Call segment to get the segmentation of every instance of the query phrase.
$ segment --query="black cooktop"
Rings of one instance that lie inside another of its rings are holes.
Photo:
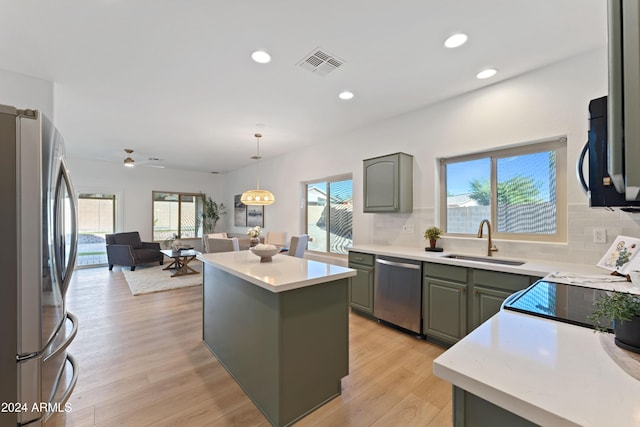
[[[586,318],[596,309],[594,303],[604,295],[607,291],[581,286],[551,282],[543,280],[539,280],[521,293],[508,299],[504,305],[505,309],[511,310],[549,319],[560,321],[585,327],[594,328],[593,323]]]

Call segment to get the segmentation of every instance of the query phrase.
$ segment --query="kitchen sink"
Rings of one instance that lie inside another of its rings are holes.
[[[516,266],[520,266],[526,263],[524,261],[512,260],[481,256],[477,256],[457,254],[451,254],[447,255],[442,255],[443,258],[457,259],[461,260],[481,262],[488,263],[505,265]]]

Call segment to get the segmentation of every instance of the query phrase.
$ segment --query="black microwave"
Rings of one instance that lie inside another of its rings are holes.
[[[640,212],[640,201],[627,201],[624,193],[618,192],[608,171],[609,161],[607,110],[607,96],[589,101],[589,123],[588,140],[581,152],[578,162],[578,176],[582,186],[589,199],[589,207],[619,208],[624,211],[633,212]],[[583,166],[588,153],[588,183],[584,176]]]

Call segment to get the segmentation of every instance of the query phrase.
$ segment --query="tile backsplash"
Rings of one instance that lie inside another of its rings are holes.
[[[640,238],[640,214],[625,213],[619,210],[611,211],[600,209],[592,209],[582,204],[571,204],[568,208],[568,243],[546,243],[494,240],[499,251],[495,256],[514,258],[550,260],[592,265],[596,264],[618,235],[625,235]],[[374,214],[370,240],[357,243],[411,247],[425,247],[428,243],[423,236],[424,230],[435,223],[434,208],[420,208],[409,214]],[[472,238],[443,237],[437,244],[448,252],[456,251],[481,255],[486,255],[486,237],[482,239]],[[606,229],[606,243],[593,243],[593,229]]]

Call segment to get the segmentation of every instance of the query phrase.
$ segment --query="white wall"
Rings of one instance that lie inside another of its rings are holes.
[[[0,104],[9,105],[22,109],[36,109],[41,111],[46,115],[53,120],[55,119],[53,102],[54,86],[52,82],[4,70],[0,70]]]
[[[639,219],[629,214],[588,209],[587,200],[579,188],[575,172],[575,162],[587,138],[589,100],[607,94],[606,50],[602,49],[584,54],[456,98],[381,122],[278,158],[261,162],[260,186],[274,192],[277,202],[265,208],[265,229],[288,231],[290,235],[303,231],[301,182],[337,174],[354,173],[354,241],[356,245],[371,243],[421,247],[426,245],[421,232],[437,222],[435,212],[437,191],[435,158],[449,156],[562,135],[566,136],[568,142],[569,242],[565,244],[539,244],[516,242],[497,242],[501,256],[532,257],[594,264],[610,244],[592,244],[593,227],[607,228],[609,243],[619,234],[640,235]],[[410,214],[362,214],[362,159],[399,151],[414,155],[414,212]],[[255,185],[255,168],[249,167],[228,174],[224,202],[231,203],[235,194]],[[445,238],[439,243],[447,249],[482,253],[487,243],[478,239],[461,239]],[[414,224],[416,233],[401,233],[403,224]],[[228,216],[227,228],[237,232],[245,230],[232,227],[233,216]],[[267,135],[262,154],[268,156]]]
[[[68,158],[68,166],[72,181],[77,192],[104,192],[121,195],[121,199],[117,205],[117,209],[120,217],[117,226],[117,231],[139,231],[142,239],[149,242],[152,237],[152,191],[166,191],[204,193],[217,201],[222,201],[224,190],[224,177],[201,172],[193,172],[169,169],[147,168],[140,166],[133,168],[124,168],[121,163],[114,163],[75,158]],[[220,224],[215,229],[223,229]],[[229,212],[233,212],[230,206]]]
[[[118,195],[119,199],[117,207],[117,231],[138,230],[145,241],[152,238],[152,191],[202,192],[218,201],[222,200],[225,177],[206,173],[138,167],[131,169],[126,169],[120,164],[73,158],[68,158],[68,167],[76,190],[84,192],[109,192]],[[0,70],[0,103],[21,108],[37,109],[43,112],[55,122],[54,107],[54,83],[4,70]],[[233,212],[230,204],[229,212]]]
[[[435,158],[562,135],[568,138],[569,241],[565,244],[540,244],[497,241],[501,256],[526,257],[595,263],[618,234],[640,236],[640,217],[625,213],[588,209],[586,197],[581,193],[574,171],[576,158],[587,137],[588,100],[607,94],[606,51],[602,49],[568,59],[559,63],[417,111],[392,118],[274,159],[268,159],[268,134],[264,138],[261,168],[261,187],[271,190],[278,200],[274,205],[265,207],[265,229],[270,230],[285,230],[291,235],[304,231],[302,182],[352,172],[354,180],[354,244],[373,243],[420,247],[425,245],[421,231],[436,223],[436,185]],[[255,165],[220,176],[201,173],[143,168],[126,170],[119,165],[71,158],[69,165],[76,186],[87,190],[107,189],[121,191],[123,196],[120,230],[139,230],[145,239],[151,237],[151,190],[204,192],[228,206],[229,213],[216,228],[244,234],[246,228],[233,226],[233,196],[255,186]],[[401,151],[414,155],[414,212],[410,214],[362,214],[362,159]],[[0,102],[24,108],[38,108],[53,117],[53,85],[49,82],[0,70]],[[483,253],[485,242],[478,239],[445,238],[439,244],[449,250]],[[592,229],[598,227],[607,229],[608,244],[592,244]],[[403,224],[415,224],[415,233],[401,233]]]

